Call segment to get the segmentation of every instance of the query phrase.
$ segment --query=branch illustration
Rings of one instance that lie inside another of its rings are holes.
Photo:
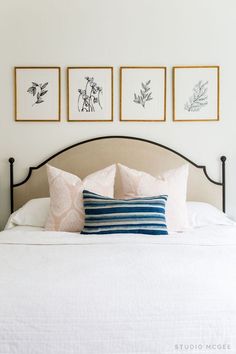
[[[202,108],[208,104],[208,96],[207,91],[208,93],[208,86],[207,88],[208,82],[209,81],[204,82],[201,80],[194,86],[193,90],[193,94],[186,103],[184,107],[184,109],[188,111],[189,112],[194,112],[202,110],[200,109]]]
[[[151,82],[151,80],[149,80],[145,83],[141,83],[140,95],[136,95],[138,94],[134,93],[134,98],[133,102],[138,103],[136,104],[141,104],[144,109],[147,101],[151,101],[153,98],[151,97],[152,93],[153,92],[148,92],[150,91],[150,87],[149,86]]]
[[[48,84],[48,82],[47,82],[43,84],[39,84],[35,82],[32,82],[32,86],[28,88],[27,92],[33,95],[34,97],[36,94],[36,100],[33,104],[32,106],[36,105],[34,104],[39,104],[45,101],[41,98],[49,91],[45,89]]]

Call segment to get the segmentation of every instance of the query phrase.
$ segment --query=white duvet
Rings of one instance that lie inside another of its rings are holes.
[[[0,354],[115,354],[152,353],[165,354],[188,353],[236,353],[236,227],[224,226],[214,226],[182,234],[159,237],[129,235],[125,236],[81,236],[76,234],[33,231],[5,231],[0,234]]]

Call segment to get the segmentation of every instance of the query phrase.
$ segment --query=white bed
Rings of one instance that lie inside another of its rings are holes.
[[[77,234],[52,232],[10,230],[0,233],[0,354],[52,353],[83,354],[148,353],[169,354],[180,352],[180,345],[195,345],[202,346],[201,353],[216,352],[208,347],[228,345],[228,352],[236,353],[236,226],[212,226],[197,229],[187,233],[160,237],[127,235],[128,236],[81,236]],[[222,353],[227,351],[222,349],[217,352]],[[184,354],[190,350],[181,350]]]
[[[14,160],[10,158],[11,176],[11,203],[12,211],[31,199],[44,197],[44,213],[39,214],[35,208],[33,214],[38,223],[33,227],[32,218],[21,213],[8,221],[8,229],[0,233],[0,354],[138,354],[215,353],[236,352],[236,226],[219,211],[213,210],[208,214],[202,209],[199,217],[194,206],[190,217],[196,225],[191,230],[181,233],[171,233],[167,236],[107,235],[82,235],[75,233],[45,231],[43,227],[46,210],[48,191],[45,168],[46,162],[75,174],[82,170],[82,177],[96,170],[117,162],[155,174],[172,167],[177,167],[187,161],[190,165],[188,199],[211,203],[217,207],[225,209],[225,158],[222,158],[222,181],[214,181],[208,176],[205,166],[197,165],[182,155],[164,146],[143,140],[125,137],[107,137],[76,144],[54,155],[36,167],[30,168],[28,176],[20,183],[14,183],[13,166]]]

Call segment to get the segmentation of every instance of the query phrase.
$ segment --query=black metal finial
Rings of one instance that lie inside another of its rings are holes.
[[[9,160],[8,160],[10,164],[13,164],[15,161],[16,160],[12,157],[10,157]]]
[[[225,162],[227,158],[225,157],[227,156],[221,156],[220,158],[222,162]]]

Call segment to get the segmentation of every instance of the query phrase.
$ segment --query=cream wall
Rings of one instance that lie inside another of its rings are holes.
[[[9,213],[8,176],[8,156],[16,157],[16,175],[17,181],[25,176],[27,166],[36,164],[59,149],[78,141],[97,136],[117,134],[144,137],[167,145],[181,152],[198,163],[208,165],[211,178],[220,178],[219,157],[222,153],[228,157],[227,166],[227,209],[230,216],[236,217],[236,145],[235,141],[236,125],[236,59],[235,42],[236,24],[235,20],[236,4],[234,0],[177,0],[92,0],[88,1],[74,0],[42,0],[38,2],[30,0],[1,0],[0,5],[0,184],[0,223],[2,227]],[[221,121],[205,123],[172,123],[171,86],[171,66],[176,65],[221,65]],[[167,109],[167,123],[118,123],[119,86],[118,81],[118,69],[119,65],[164,65],[168,66]],[[62,123],[15,123],[13,119],[13,69],[15,65],[26,65],[44,66],[57,65],[62,67]],[[114,65],[115,87],[114,97],[115,119],[114,123],[66,123],[66,67],[74,65]]]

